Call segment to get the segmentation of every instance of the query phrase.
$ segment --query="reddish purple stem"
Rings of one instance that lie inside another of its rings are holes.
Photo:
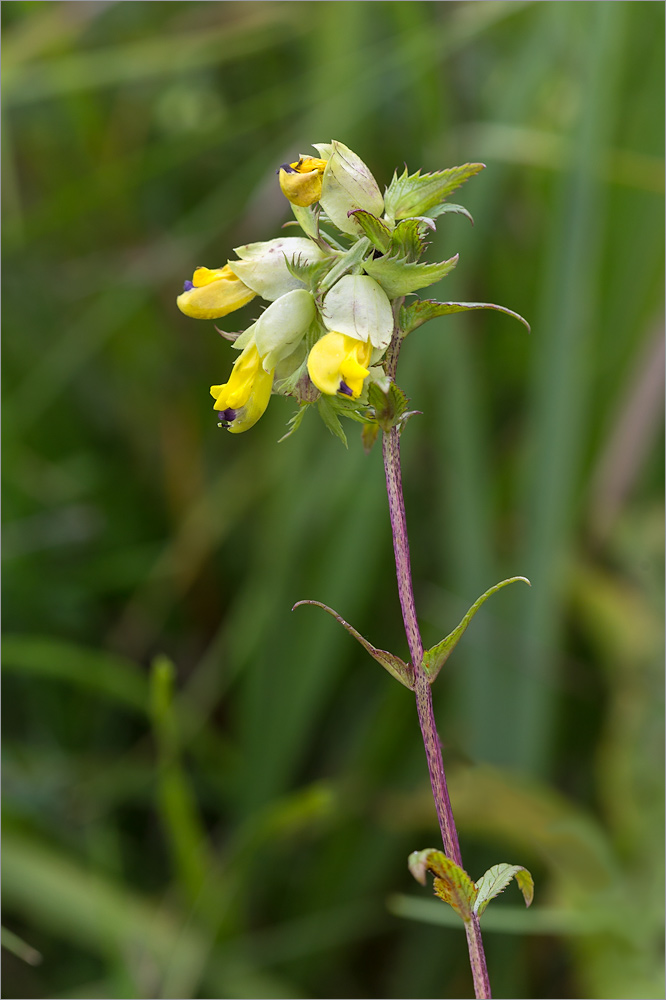
[[[400,462],[400,430],[395,426],[383,434],[383,453],[399,595],[404,625],[414,673],[414,686],[418,716],[425,750],[433,796],[445,852],[447,856],[462,868],[462,863],[457,832],[449,797],[440,744],[434,716],[431,688],[423,667],[423,646],[415,609]],[[473,916],[471,921],[465,923],[465,927],[476,999],[492,997],[478,918]],[[394,379],[400,343],[400,334],[397,328],[388,353],[387,372]]]

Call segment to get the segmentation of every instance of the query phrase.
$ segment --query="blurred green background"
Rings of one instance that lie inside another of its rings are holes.
[[[435,687],[435,705],[466,867],[474,879],[498,860],[530,866],[538,888],[529,912],[513,887],[483,917],[495,997],[662,998],[663,720],[661,626],[663,563],[663,4],[650,2],[54,2],[3,3],[4,412],[4,997],[415,998],[472,996],[464,937],[446,907],[409,879],[406,856],[439,840],[413,701],[331,620],[314,608],[289,609],[303,597],[326,601],[378,645],[404,655],[379,448],[366,457],[353,424],[348,451],[312,416],[292,439],[276,445],[295,406],[278,397],[251,433],[232,437],[217,428],[207,387],[225,380],[233,354],[209,324],[187,320],[174,300],[195,265],[219,266],[242,243],[276,237],[290,214],[275,181],[275,167],[316,142],[338,138],[358,152],[385,186],[395,166],[429,170],[481,159],[488,168],[459,192],[477,224],[452,214],[441,218],[429,259],[461,254],[457,270],[426,296],[500,302],[530,319],[532,334],[503,316],[480,312],[436,320],[409,337],[398,377],[421,416],[409,422],[402,443],[417,604],[427,645],[447,634],[476,596],[504,576],[526,574],[534,586],[505,589],[484,606]],[[248,305],[231,329],[244,327],[257,312]]]

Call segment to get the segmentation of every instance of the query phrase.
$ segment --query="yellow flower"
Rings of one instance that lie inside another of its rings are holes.
[[[214,409],[219,412],[221,422],[232,433],[240,433],[249,429],[260,419],[268,405],[272,389],[274,371],[265,372],[256,345],[252,340],[235,361],[229,380],[226,384],[212,386],[210,391],[215,400]]]
[[[368,367],[372,351],[372,344],[337,332],[329,332],[319,339],[310,351],[307,362],[308,372],[313,383],[323,393],[333,395],[340,393],[353,399],[358,398],[362,391],[363,383],[369,372]]]
[[[252,300],[257,294],[235,275],[228,264],[221,268],[215,269],[200,267],[195,270],[191,281],[186,281],[184,291],[177,299],[178,308],[185,314],[193,318],[208,319],[220,318],[240,308]]]
[[[279,183],[283,193],[288,200],[297,206],[306,207],[320,200],[322,188],[322,178],[326,164],[325,160],[311,157],[300,157],[297,162],[284,164],[278,168]]]

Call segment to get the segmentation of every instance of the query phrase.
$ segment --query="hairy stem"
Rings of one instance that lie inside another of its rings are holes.
[[[400,430],[395,426],[383,433],[383,454],[399,594],[404,625],[414,673],[414,686],[417,710],[426,756],[433,796],[445,852],[447,856],[462,868],[462,863],[457,832],[449,797],[440,744],[434,716],[431,688],[422,665],[423,647],[415,609],[400,462]],[[465,926],[476,998],[491,998],[491,993],[478,917],[474,916]],[[387,374],[394,380],[400,344],[400,333],[397,325],[388,354]]]
[[[394,427],[383,436],[383,451],[399,594],[405,630],[414,672],[416,703],[437,814],[443,841],[445,852],[457,865],[462,866],[457,833],[451,807],[433,709],[431,688],[422,667],[423,648],[415,610],[400,465],[399,430]]]

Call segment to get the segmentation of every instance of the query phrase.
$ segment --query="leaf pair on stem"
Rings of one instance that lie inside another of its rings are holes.
[[[518,581],[529,582],[526,577],[517,576],[504,580],[492,587],[477,599],[453,631],[437,644],[424,652],[421,668],[427,677],[428,683],[432,684],[478,610],[489,597],[507,585]],[[335,611],[323,603],[312,600],[304,600],[296,603],[292,609],[307,604],[318,606],[333,617],[362,645],[365,650],[399,682],[412,691],[415,686],[415,671],[412,663],[406,663],[398,656],[388,651],[375,647]]]

